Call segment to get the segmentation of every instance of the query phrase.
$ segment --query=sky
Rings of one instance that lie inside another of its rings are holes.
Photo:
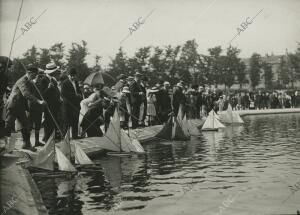
[[[245,58],[250,57],[254,52],[264,55],[268,53],[285,54],[286,49],[290,52],[295,51],[300,40],[300,0],[83,0],[23,0],[23,4],[16,34],[17,39],[13,44],[11,58],[20,57],[23,53],[34,45],[39,48],[47,48],[58,42],[64,42],[67,51],[73,42],[79,43],[84,39],[87,43],[89,54],[86,62],[93,66],[95,54],[102,56],[101,64],[107,65],[121,46],[128,56],[132,56],[137,49],[146,46],[151,46],[182,45],[188,40],[195,39],[199,46],[198,49],[200,54],[207,54],[207,49],[220,45],[223,49],[227,48],[232,40],[231,45],[241,49],[240,57]],[[22,0],[0,0],[0,54],[8,57],[10,50],[18,15]],[[35,19],[40,16],[27,32],[23,34],[21,29],[28,22]],[[140,27],[130,35],[133,23],[146,19]],[[237,35],[238,28],[242,29],[241,24],[252,19],[252,23]]]

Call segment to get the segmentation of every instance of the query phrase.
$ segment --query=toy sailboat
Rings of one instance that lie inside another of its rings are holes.
[[[222,122],[226,123],[235,124],[240,124],[244,123],[244,122],[240,116],[236,111],[233,111],[231,105],[229,104],[226,112],[221,115]]]
[[[155,137],[159,139],[165,140],[184,141],[190,140],[190,135],[187,129],[186,122],[186,118],[182,117],[182,111],[180,106],[177,117],[171,116],[170,117],[168,121],[163,127],[156,135]]]
[[[74,142],[73,144],[74,146],[74,150],[75,164],[84,165],[90,165],[94,164],[86,154],[80,146],[78,142]],[[61,148],[60,146],[61,151],[65,156],[71,160],[71,152],[72,154],[70,139],[70,129],[68,129],[63,142],[61,144]]]
[[[116,145],[118,150],[111,152],[107,153],[108,155],[117,156],[130,156],[132,152],[143,153],[145,152],[143,148],[140,144],[138,140],[133,138],[129,137],[124,130],[121,129],[120,125],[120,121],[118,112],[116,107],[116,109],[114,113],[114,115],[110,123],[107,131],[105,135],[111,142],[112,144]]]
[[[183,110],[182,105],[180,105],[177,117],[177,121],[180,126],[182,130],[184,135],[188,138],[191,136],[189,128],[188,121],[186,117],[186,115],[185,113],[183,117]]]
[[[215,112],[213,111],[215,110],[211,110],[204,124],[203,125],[201,130],[204,131],[216,131],[220,128],[224,128],[225,126],[219,121],[217,116]]]
[[[42,169],[54,171],[54,163],[56,159],[57,161],[59,170],[67,172],[76,172],[76,170],[69,160],[58,147],[55,146],[54,135],[54,131],[53,133],[50,137],[45,145],[42,149],[42,150],[38,152],[36,157],[34,158],[32,166],[37,168]]]

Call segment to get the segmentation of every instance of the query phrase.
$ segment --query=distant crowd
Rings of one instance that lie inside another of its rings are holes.
[[[106,131],[115,112],[117,109],[121,128],[126,129],[162,124],[168,121],[171,115],[177,115],[180,109],[190,118],[200,118],[207,115],[213,108],[216,112],[226,110],[229,103],[235,110],[254,109],[285,108],[300,107],[300,97],[297,91],[292,92],[249,92],[227,93],[218,90],[196,85],[187,88],[188,83],[181,81],[172,86],[168,81],[161,80],[152,87],[148,85],[148,78],[135,71],[133,76],[120,75],[116,84],[111,87],[105,86],[102,78],[93,74],[82,83],[77,82],[77,68],[69,68],[65,74],[55,63],[46,64],[44,70],[31,65],[27,66],[25,75],[18,80],[10,90],[6,67],[11,67],[12,63],[8,58],[5,62],[0,62],[0,78],[1,82],[0,89],[0,112],[2,116],[0,132],[0,138],[5,136],[9,137],[14,129],[20,129],[22,134],[24,144],[23,148],[35,151],[30,142],[30,131],[35,130],[35,146],[42,146],[55,130],[57,140],[63,138],[67,130],[71,129],[73,138],[100,136]],[[39,141],[40,130],[43,126],[43,142]],[[99,127],[103,125],[104,131]]]

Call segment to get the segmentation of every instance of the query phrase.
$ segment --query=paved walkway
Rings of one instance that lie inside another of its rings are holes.
[[[241,115],[239,116],[252,115],[257,115],[272,114],[276,114],[293,113],[300,113],[300,108],[287,108],[283,109],[272,109],[256,110],[242,110],[236,111]]]

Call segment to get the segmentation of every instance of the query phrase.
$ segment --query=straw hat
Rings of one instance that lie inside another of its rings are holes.
[[[180,81],[179,84],[178,82],[176,86],[178,87],[181,87],[182,89],[183,85]]]
[[[155,93],[159,91],[157,88],[158,87],[152,87],[149,91],[149,93]]]
[[[124,86],[122,90],[122,93],[130,93],[129,88],[130,87]]]
[[[46,70],[43,72],[46,74],[50,74],[58,70],[60,67],[58,66],[53,62],[52,63],[48,63],[46,66]]]
[[[170,83],[167,81],[166,81],[162,84],[165,86],[170,86]]]

